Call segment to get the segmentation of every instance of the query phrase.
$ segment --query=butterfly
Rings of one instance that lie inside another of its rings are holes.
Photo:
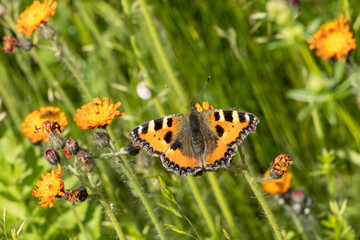
[[[216,170],[220,168],[228,168],[230,164],[231,159],[236,152],[237,148],[248,134],[252,132],[256,132],[256,127],[260,120],[254,114],[250,113],[242,112],[231,109],[227,110],[199,108],[192,102],[189,108],[189,114],[175,114],[156,119],[142,124],[136,127],[129,133],[133,146],[142,148],[148,152],[151,156],[160,156],[163,165],[167,170],[177,173],[180,178],[187,175],[197,175],[203,170]]]

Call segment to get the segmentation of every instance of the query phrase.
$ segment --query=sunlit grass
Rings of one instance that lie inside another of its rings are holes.
[[[58,1],[56,13],[47,24],[57,31],[55,39],[44,40],[38,29],[31,38],[35,46],[28,52],[16,47],[14,53],[0,52],[0,170],[0,209],[6,206],[7,211],[0,219],[0,238],[10,239],[15,225],[21,239],[109,239],[119,237],[123,234],[125,239],[231,239],[281,239],[280,232],[284,239],[356,239],[360,236],[357,228],[360,196],[358,189],[360,158],[360,72],[358,66],[360,54],[358,48],[350,52],[343,62],[334,60],[324,61],[311,51],[307,42],[320,25],[343,14],[347,17],[355,39],[360,39],[359,1],[336,1],[304,2],[293,6],[285,1],[156,1],[123,1]],[[207,101],[219,109],[234,109],[253,113],[261,119],[255,134],[250,134],[241,145],[248,167],[237,154],[233,157],[230,169],[212,173],[206,172],[198,177],[187,176],[182,179],[162,166],[160,159],[151,157],[141,150],[138,155],[96,159],[97,167],[88,180],[86,173],[77,179],[69,166],[64,172],[65,189],[73,189],[87,181],[96,196],[74,205],[56,198],[55,208],[42,209],[31,193],[40,175],[52,169],[43,156],[48,144],[32,145],[21,133],[21,123],[30,112],[43,106],[56,106],[66,113],[69,124],[62,134],[65,139],[74,138],[85,148],[94,149],[97,156],[111,151],[96,149],[90,134],[95,130],[80,130],[72,119],[77,108],[91,101],[95,97],[109,97],[111,102],[121,101],[122,105],[118,110],[127,114],[109,124],[108,132],[114,142],[111,152],[117,152],[130,143],[128,132],[137,125],[163,116],[181,112],[187,114],[188,106],[181,101]],[[251,177],[260,177],[273,163],[273,159],[281,153],[290,154],[294,163],[289,169],[293,175],[292,184],[288,194],[277,197],[255,190],[260,186],[252,182]],[[1,16],[1,34],[24,38],[16,32],[15,25],[19,14],[33,1],[2,1],[2,5],[8,9],[7,14]],[[140,81],[150,88],[152,96],[145,101],[138,96],[137,87]],[[295,189],[301,189],[306,196],[301,201],[292,195]],[[198,96],[209,75],[211,79],[204,92]],[[168,90],[166,84],[175,94]]]

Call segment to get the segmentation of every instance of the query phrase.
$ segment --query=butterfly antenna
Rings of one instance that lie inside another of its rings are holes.
[[[197,100],[198,100],[205,89],[207,85],[211,78],[211,76],[208,76],[208,78],[201,90],[195,102],[197,102]]]
[[[172,92],[172,88],[171,90],[166,84],[165,87],[166,88],[168,89],[177,97],[187,106],[189,105],[177,94],[173,91]]]

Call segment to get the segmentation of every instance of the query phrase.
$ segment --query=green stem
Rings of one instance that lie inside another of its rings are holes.
[[[76,110],[71,101],[65,92],[62,88],[59,83],[52,74],[44,62],[39,56],[37,52],[33,49],[29,52],[29,53],[36,63],[37,63],[44,74],[49,85],[55,89],[59,92],[65,105],[69,112],[70,112],[74,113]]]
[[[232,233],[236,239],[240,239],[240,234],[235,225],[231,212],[225,199],[224,195],[221,191],[219,184],[217,180],[214,172],[209,172],[207,175],[208,178],[214,194],[219,205],[223,215],[224,215],[225,219],[230,227]]]
[[[127,160],[125,160],[119,155],[114,158],[118,159],[119,164],[128,179],[129,180],[148,213],[159,235],[160,239],[165,240],[166,238],[164,233],[153,209],[153,208],[143,192],[141,187],[139,183],[136,178],[136,176],[132,170]],[[110,147],[113,153],[116,152],[115,147],[110,140]]]
[[[121,228],[118,221],[115,216],[110,206],[101,193],[96,191],[96,187],[93,181],[92,174],[90,173],[87,174],[89,182],[93,189],[95,189],[95,192],[93,193],[97,193],[96,195],[99,201],[103,206],[106,213],[110,219],[113,224],[115,230],[120,240],[125,240],[125,238]]]
[[[208,210],[208,208],[205,203],[195,182],[193,177],[191,176],[190,176],[186,178],[186,180],[193,194],[201,212],[204,217],[206,223],[208,228],[210,229],[212,235],[212,239],[219,239],[219,236],[216,230],[215,224]]]
[[[262,193],[258,184],[252,181],[253,177],[248,166],[243,152],[242,151],[241,147],[239,147],[240,160],[245,167],[242,171],[247,181],[259,202],[264,211],[265,214],[273,230],[275,239],[279,240],[283,240],[283,236],[282,235],[279,227],[275,218]]]
[[[128,0],[122,0],[123,9],[126,16],[127,24],[129,30],[130,36],[130,41],[135,55],[140,68],[143,73],[144,73],[146,81],[151,89],[154,89],[154,84],[145,66],[141,52],[138,46],[137,40],[135,34],[134,25],[133,25],[130,13],[130,8]],[[166,115],[165,114],[164,110],[159,100],[158,96],[157,95],[154,99],[155,105],[160,116]]]
[[[139,0],[141,10],[145,19],[145,23],[149,32],[150,37],[151,41],[154,46],[156,53],[157,58],[158,58],[161,65],[160,67],[162,67],[175,91],[179,96],[181,98],[185,100],[187,99],[183,90],[175,75],[169,62],[169,61],[166,56],[158,35],[155,28],[146,4],[145,0]]]
[[[87,97],[87,101],[91,101],[93,98],[89,90],[84,81],[80,76],[76,69],[74,68],[70,62],[67,57],[69,56],[64,56],[64,51],[61,55],[61,59],[69,70],[73,75],[77,81],[83,92],[86,96]],[[62,42],[62,45],[64,45],[64,42]]]

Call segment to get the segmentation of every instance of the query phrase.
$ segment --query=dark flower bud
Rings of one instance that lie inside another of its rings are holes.
[[[134,145],[130,142],[125,148],[125,149],[128,153],[130,155],[134,156],[138,154],[141,148],[139,147],[134,147]]]
[[[91,134],[95,145],[99,148],[103,148],[108,146],[110,141],[110,138],[108,134],[104,132],[95,132]]]
[[[66,141],[66,148],[71,155],[75,155],[78,154],[80,148],[79,147],[78,142],[74,139],[68,139],[70,140]]]
[[[88,195],[86,188],[85,188],[81,186],[73,190],[66,190],[64,194],[64,199],[68,201],[73,204],[74,204],[74,201],[80,202],[84,202],[87,199]]]
[[[30,51],[33,46],[33,45],[30,39],[26,38],[20,38],[22,39],[18,39],[17,47],[18,47],[26,51]]]
[[[49,149],[45,151],[44,155],[46,159],[50,164],[55,166],[56,165],[58,164],[56,163],[60,163],[60,158],[58,154],[55,150],[51,149]]]
[[[86,173],[87,173],[91,172],[94,168],[96,164],[95,163],[94,156],[90,150],[86,149],[80,149],[78,154],[76,156],[75,165],[79,171]]]

